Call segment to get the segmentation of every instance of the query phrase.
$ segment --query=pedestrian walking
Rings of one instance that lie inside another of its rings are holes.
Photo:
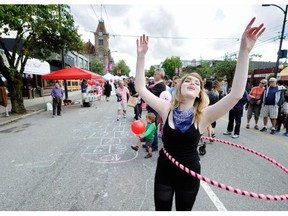
[[[222,134],[227,135],[231,135],[232,138],[239,138],[240,135],[241,119],[243,116],[244,105],[247,103],[248,99],[248,93],[245,89],[243,96],[237,103],[229,112],[229,119],[227,127],[227,131]],[[234,134],[232,134],[233,130],[234,127]],[[235,123],[235,128],[234,125],[234,121]]]
[[[112,87],[110,83],[108,82],[110,81],[106,81],[104,87],[104,94],[106,97],[106,101],[109,102],[110,101],[110,97],[112,89]]]
[[[118,108],[117,115],[118,113],[117,120],[118,121],[119,121],[121,116],[121,110],[122,112],[123,118],[126,118],[127,106],[128,98],[130,94],[130,93],[127,87],[124,86],[124,82],[123,80],[119,80],[119,86],[116,90],[116,95],[118,104]]]
[[[207,95],[209,99],[209,105],[212,105],[219,101],[219,92],[215,89],[212,81],[211,80],[207,80],[204,87],[207,91]],[[215,120],[207,129],[208,133],[208,137],[210,137],[215,138],[215,134],[216,122]]]
[[[280,94],[280,99],[278,103],[278,113],[276,123],[276,130],[275,132],[279,133],[281,130],[282,123],[285,122],[285,114],[284,116],[282,111],[281,113],[281,110],[282,106],[285,101],[285,95],[287,94],[288,90],[284,85],[284,84],[283,80],[277,80],[277,84],[278,88],[279,89],[281,93]]]
[[[52,118],[54,118],[56,114],[56,110],[57,111],[57,115],[60,116],[61,116],[61,110],[63,94],[63,90],[60,86],[58,82],[56,82],[55,85],[52,90],[51,93],[52,98],[53,102],[53,113]]]

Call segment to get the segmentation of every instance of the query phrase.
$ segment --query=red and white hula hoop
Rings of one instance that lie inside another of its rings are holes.
[[[273,201],[277,201],[288,200],[288,194],[276,195],[262,194],[258,194],[254,192],[250,192],[232,187],[233,186],[227,186],[223,183],[219,183],[216,181],[203,176],[191,170],[184,166],[173,158],[166,150],[163,146],[163,149],[165,154],[169,159],[172,163],[187,173],[207,183],[225,190],[241,195],[253,198],[267,200]],[[258,152],[254,150],[228,141],[222,140],[216,138],[206,137],[202,136],[202,139],[212,140],[218,142],[230,145],[241,149],[257,155],[272,163],[288,174],[288,169],[273,159],[270,158],[261,153]]]

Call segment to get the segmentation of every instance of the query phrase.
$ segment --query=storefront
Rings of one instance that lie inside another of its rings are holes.
[[[23,75],[23,97],[34,98],[36,95],[42,97],[43,95],[43,82],[41,78],[41,75],[46,74],[50,72],[50,65],[48,62],[39,60],[40,59],[30,58],[32,59],[28,59],[26,64],[25,67]]]
[[[23,74],[23,97],[33,98],[35,95],[42,96],[43,96],[43,83],[41,79],[41,75],[46,74],[50,72],[50,64],[46,61],[42,61],[38,59],[33,58],[29,58],[26,63]],[[4,63],[8,68],[9,64],[3,49],[0,49],[0,55],[2,56]],[[20,64],[17,69],[18,69],[18,72],[21,68]],[[16,59],[18,57],[17,53],[16,55]]]

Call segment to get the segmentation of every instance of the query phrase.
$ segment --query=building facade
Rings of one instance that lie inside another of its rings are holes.
[[[96,30],[94,33],[94,43],[95,45],[92,44],[90,40],[85,44],[85,51],[88,56],[89,56],[91,62],[92,57],[93,58],[94,58],[103,65],[104,71],[111,71],[111,65],[114,65],[114,61],[111,55],[111,53],[109,43],[109,34],[105,28],[105,24],[103,19],[100,19],[97,26]]]

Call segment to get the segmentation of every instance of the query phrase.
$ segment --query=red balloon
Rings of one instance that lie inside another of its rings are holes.
[[[131,125],[131,129],[134,134],[139,135],[144,133],[146,128],[146,124],[141,120],[137,120],[133,121]]]
[[[96,81],[94,80],[90,80],[89,79],[88,84],[92,86],[95,85],[96,85]]]

